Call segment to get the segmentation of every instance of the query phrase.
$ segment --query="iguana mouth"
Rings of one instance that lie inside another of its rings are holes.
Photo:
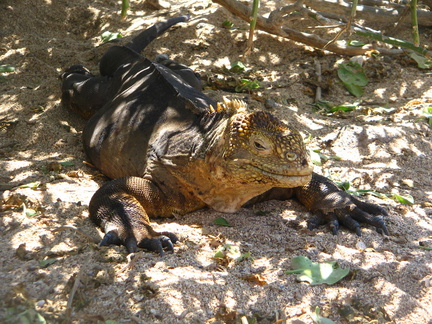
[[[263,169],[257,166],[249,165],[248,168],[254,172],[257,176],[252,177],[260,182],[267,182],[274,186],[287,186],[292,187],[301,186],[306,184],[310,181],[312,174],[312,167],[308,167],[297,170],[286,170],[286,172],[277,172],[274,170]],[[262,178],[260,179],[259,175],[262,175]]]
[[[295,168],[283,170],[284,169],[280,170],[276,171],[277,170],[267,168],[263,168],[263,166],[249,165],[249,167],[250,167],[258,171],[258,172],[271,177],[275,176],[286,177],[293,177],[297,176],[301,177],[304,176],[308,176],[312,175],[313,167],[308,165],[307,167],[301,168]]]

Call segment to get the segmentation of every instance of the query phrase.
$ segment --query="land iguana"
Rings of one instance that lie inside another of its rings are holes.
[[[297,130],[283,122],[267,111],[248,111],[245,103],[237,100],[215,102],[202,92],[200,79],[192,70],[163,56],[154,62],[139,54],[148,44],[174,24],[186,21],[188,17],[176,17],[156,24],[144,31],[124,46],[111,46],[100,60],[100,76],[95,76],[82,65],[73,65],[62,74],[62,104],[89,119],[82,134],[85,151],[92,164],[112,180],[103,185],[93,196],[89,205],[90,219],[105,232],[101,245],[117,244],[126,246],[129,253],[140,247],[163,254],[164,250],[173,251],[173,245],[178,239],[174,233],[155,231],[150,224],[149,217],[166,217],[178,214],[182,215],[206,207],[222,212],[233,213],[245,205],[271,199],[283,200],[294,197],[315,214],[307,224],[312,229],[327,222],[335,235],[341,224],[360,235],[360,222],[375,226],[378,232],[389,234],[383,218],[387,213],[383,207],[361,201],[341,190],[328,179],[313,172],[309,157],[301,136]]]

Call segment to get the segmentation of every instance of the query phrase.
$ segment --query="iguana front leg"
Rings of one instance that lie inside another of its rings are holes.
[[[312,229],[322,224],[328,223],[332,230],[333,234],[337,234],[340,224],[355,232],[360,236],[361,232],[360,223],[366,223],[375,227],[378,232],[390,235],[385,223],[383,217],[388,215],[387,211],[383,208],[374,204],[363,202],[338,188],[332,181],[323,176],[313,173],[312,179],[308,185],[302,187],[294,188],[293,191],[294,196],[311,211],[316,213],[313,218],[309,220],[308,227]]]
[[[149,215],[169,216],[171,212],[169,204],[161,190],[153,183],[149,180],[138,177],[126,177],[113,180],[105,184],[95,193],[90,202],[89,209],[91,220],[106,233],[100,244],[101,245],[108,245],[112,244],[121,245],[125,245],[129,253],[135,252],[138,247],[157,252],[163,256],[164,250],[173,251],[173,244],[177,242],[178,238],[175,234],[168,232],[158,232],[154,231],[150,224]]]

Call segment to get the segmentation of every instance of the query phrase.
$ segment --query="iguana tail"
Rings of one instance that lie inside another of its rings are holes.
[[[187,21],[190,17],[186,16],[179,16],[181,17],[176,17],[157,23],[143,31],[130,42],[123,46],[113,46],[107,50],[100,60],[100,74],[103,76],[112,76],[115,71],[121,66],[144,58],[140,53],[150,42],[162,34],[173,25],[178,23]]]
[[[139,53],[145,49],[147,45],[151,43],[155,39],[164,33],[168,29],[172,26],[178,23],[187,21],[190,17],[186,15],[187,16],[182,16],[171,18],[165,21],[159,22],[155,24],[149,28],[143,31],[138,35],[132,39],[133,40],[125,45],[125,46],[134,51]]]

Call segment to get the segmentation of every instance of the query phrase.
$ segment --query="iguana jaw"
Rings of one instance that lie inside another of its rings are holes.
[[[278,173],[270,172],[251,165],[244,168],[254,170],[253,174],[255,175],[251,181],[258,183],[264,183],[271,184],[271,187],[279,187],[292,188],[301,186],[305,185],[310,182],[312,175],[313,168],[309,167],[301,170],[297,170],[293,172],[283,173]]]

